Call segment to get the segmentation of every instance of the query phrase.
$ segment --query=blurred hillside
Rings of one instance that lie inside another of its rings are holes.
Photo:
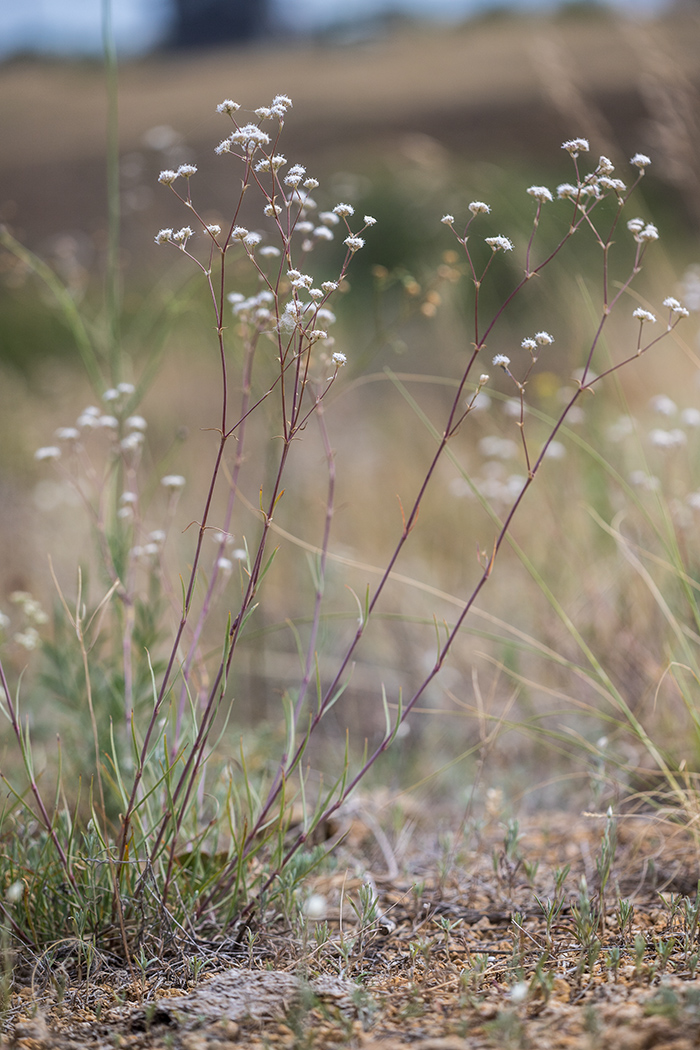
[[[150,231],[168,222],[170,202],[154,183],[159,169],[185,159],[199,164],[201,191],[214,201],[224,192],[229,172],[212,148],[227,131],[214,106],[224,97],[232,97],[251,110],[282,90],[295,100],[285,133],[287,153],[322,175],[337,169],[357,170],[380,155],[416,164],[433,157],[526,166],[557,156],[561,141],[572,135],[589,135],[593,148],[619,162],[641,149],[654,159],[654,175],[675,187],[691,221],[700,224],[698,183],[700,15],[689,12],[644,24],[610,15],[548,19],[529,17],[492,18],[447,31],[409,25],[360,45],[262,46],[151,57],[121,67],[119,109],[126,243],[144,261],[154,257]],[[22,60],[0,67],[0,109],[3,114],[3,149],[0,155],[0,217],[24,242],[41,249],[65,232],[100,238],[105,222],[105,86],[99,63],[67,64]]]

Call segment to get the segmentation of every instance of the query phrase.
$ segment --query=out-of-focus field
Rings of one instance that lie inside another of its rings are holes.
[[[429,27],[410,27],[354,45],[295,44],[155,57],[122,66],[119,77],[120,150],[127,155],[146,150],[144,136],[156,126],[170,125],[200,162],[212,168],[211,145],[222,125],[213,108],[221,97],[232,96],[251,109],[281,90],[293,97],[295,109],[285,136],[288,149],[329,170],[339,161],[357,167],[364,150],[393,152],[398,157],[411,136],[424,135],[454,156],[474,161],[546,164],[565,136],[585,134],[616,159],[635,149],[654,148],[661,175],[698,184],[688,151],[698,117],[696,87],[700,30],[697,16],[690,14],[656,22],[636,22],[608,16],[550,19],[511,17],[471,23],[447,31]],[[3,145],[0,161],[2,216],[32,241],[73,228],[91,231],[104,224],[103,185],[106,109],[103,75],[99,65],[17,61],[0,68]],[[150,196],[143,193],[137,204],[154,225]]]
[[[382,371],[386,365],[403,376],[431,419],[439,419],[452,366],[469,342],[464,318],[470,283],[444,252],[455,247],[438,221],[446,210],[464,216],[469,200],[482,197],[494,205],[489,232],[524,233],[533,211],[523,189],[532,182],[555,185],[572,175],[560,142],[582,134],[621,167],[639,149],[655,160],[638,207],[672,235],[661,243],[629,309],[678,293],[682,274],[700,255],[696,242],[700,225],[698,68],[700,18],[680,15],[653,24],[600,16],[541,19],[499,18],[446,31],[408,26],[356,45],[296,44],[152,58],[123,66],[118,77],[125,307],[135,313],[154,286],[178,288],[185,277],[152,239],[158,228],[188,221],[156,178],[160,170],[188,160],[197,163],[196,195],[216,218],[227,213],[232,167],[212,149],[227,132],[214,106],[228,96],[250,111],[286,91],[295,103],[284,131],[284,153],[321,179],[319,197],[327,207],[348,194],[380,221],[368,237],[367,262],[359,258],[337,340],[351,361],[340,382],[330,424],[339,474],[333,567],[327,584],[331,604],[351,634],[355,612],[345,584],[361,593],[386,559],[400,524],[399,503],[410,501],[432,448],[431,439]],[[97,295],[105,248],[105,88],[100,67],[17,61],[0,69],[3,146],[0,156],[0,216],[23,242],[52,263],[88,304]],[[47,547],[66,586],[87,538],[77,509],[34,487],[49,471],[33,463],[32,453],[93,399],[57,321],[54,329],[44,293],[28,293],[23,274],[5,263],[0,301],[7,318],[1,428],[0,573],[4,594],[18,587],[50,597]],[[616,508],[590,458],[553,464],[514,532],[616,678],[630,686],[635,704],[652,706],[665,653],[653,626],[660,613],[626,576],[609,537],[592,540],[590,507],[610,518]],[[556,731],[572,685],[560,667],[540,689],[541,668],[497,620],[576,661],[578,654],[547,601],[506,551],[482,604],[490,620],[473,623],[498,639],[469,638],[426,701],[428,711],[450,710],[443,718],[416,716],[411,729],[432,756],[485,747],[493,718]],[[373,732],[380,717],[377,687],[383,681],[392,696],[428,671],[435,644],[429,618],[453,618],[475,575],[477,546],[488,550],[494,529],[476,508],[471,513],[459,475],[445,470],[437,480],[401,570],[418,584],[392,587],[378,638],[354,672],[354,721]],[[203,428],[215,426],[217,378],[211,323],[196,300],[167,336],[163,371],[143,403],[159,463],[188,477],[193,496],[183,502],[181,526],[196,518],[213,446]],[[299,454],[277,523],[299,541],[281,551],[275,614],[253,632],[238,673],[241,704],[276,723],[279,697],[298,664],[287,621],[295,616],[293,597],[308,583],[302,545],[318,544],[324,485],[322,449],[310,433]],[[518,314],[492,352],[540,327],[556,329],[558,356],[531,390],[536,408],[554,415],[561,387],[590,335],[595,287],[582,272],[598,260],[591,248],[565,255],[555,284],[537,301],[537,315]],[[698,399],[692,319],[685,337],[631,374],[618,399],[586,406],[593,443],[603,444],[627,399],[640,410],[640,431],[655,425],[647,407],[651,394],[665,392],[691,408]],[[455,444],[472,477],[483,468],[479,440],[510,433],[497,400]],[[375,336],[373,279],[398,265],[408,310],[390,294],[388,334]],[[503,783],[522,778],[522,767],[511,762],[514,746],[501,752]],[[567,730],[573,741],[603,734],[573,719]],[[677,499],[700,484],[690,457]],[[253,510],[234,527],[238,539],[258,526]],[[254,508],[257,461],[253,458],[245,494]],[[561,790],[544,779],[539,798],[557,800]],[[440,310],[421,309],[435,280]],[[639,467],[634,450],[621,454],[618,469]],[[341,731],[348,716],[339,709],[328,730]],[[538,770],[546,753],[535,744],[530,762]],[[132,344],[134,379],[139,377],[139,350]],[[660,458],[648,468],[670,478]],[[498,378],[496,395],[509,393]]]

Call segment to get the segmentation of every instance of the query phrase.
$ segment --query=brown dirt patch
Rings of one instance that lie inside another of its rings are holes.
[[[688,929],[688,906],[696,903],[698,856],[689,834],[656,816],[632,815],[619,820],[617,854],[607,892],[606,924],[596,930],[602,946],[594,960],[586,964],[575,926],[581,875],[587,878],[594,906],[604,815],[547,815],[522,828],[516,857],[505,855],[503,829],[496,821],[467,837],[459,829],[417,832],[406,857],[397,842],[371,831],[374,821],[355,817],[337,854],[338,868],[313,879],[304,891],[325,902],[330,938],[319,948],[320,920],[308,920],[303,937],[300,926],[240,929],[227,941],[183,944],[181,957],[152,964],[144,978],[134,983],[127,970],[110,970],[106,960],[87,983],[72,975],[68,959],[13,993],[5,1045],[36,1050],[55,1046],[70,1050],[115,1046],[146,1050],[169,1046],[184,1050],[222,1050],[226,1047],[347,1047],[381,1050],[412,1046],[425,1050],[474,1050],[493,1047],[573,1048],[608,1046],[629,1050],[663,1047],[685,1050],[700,1040],[700,987],[695,976],[699,931]],[[546,923],[536,899],[553,896],[557,868],[571,865],[548,951]],[[362,931],[355,910],[361,885],[376,887],[378,911],[375,921]],[[635,905],[631,924],[621,930],[618,904],[623,897]]]

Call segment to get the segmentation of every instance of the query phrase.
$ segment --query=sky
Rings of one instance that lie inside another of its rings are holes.
[[[63,55],[100,53],[101,44],[101,0],[0,0],[0,59],[24,51]],[[326,28],[340,21],[348,22],[388,10],[421,16],[457,21],[495,6],[504,7],[504,0],[271,0],[276,24],[282,29],[288,27],[300,31]],[[168,24],[169,0],[112,0],[114,31],[118,50],[125,56],[146,52],[160,41]],[[607,0],[611,7],[639,14],[650,14],[663,8],[669,0]],[[521,10],[552,10],[560,0],[507,0],[508,6]]]

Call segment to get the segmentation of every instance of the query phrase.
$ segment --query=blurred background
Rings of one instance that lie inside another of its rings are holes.
[[[161,350],[161,374],[143,391],[153,469],[188,476],[182,521],[196,518],[212,449],[206,433],[218,393],[206,297],[185,266],[153,243],[156,231],[187,221],[156,175],[183,162],[197,163],[196,195],[215,222],[236,197],[229,165],[212,151],[224,134],[216,103],[232,97],[249,113],[283,91],[295,102],[284,129],[284,154],[320,180],[319,207],[345,200],[378,218],[338,307],[338,346],[350,359],[334,409],[332,436],[340,474],[335,550],[356,565],[381,565],[397,532],[397,492],[407,505],[432,444],[405,400],[386,380],[386,367],[405,376],[429,417],[438,420],[467,341],[469,281],[440,218],[446,211],[463,218],[469,201],[482,198],[493,207],[489,230],[525,243],[533,216],[525,186],[570,181],[573,171],[560,143],[576,135],[590,138],[592,158],[605,153],[629,180],[628,159],[639,150],[654,160],[633,208],[663,231],[633,304],[655,307],[671,293],[700,308],[700,3],[696,0],[543,3],[452,0],[115,0],[112,18],[118,54],[121,328],[132,381],[139,382]],[[0,221],[58,274],[76,303],[99,323],[107,260],[107,93],[101,59],[101,15],[98,0],[6,0],[0,8]],[[21,588],[53,602],[46,553],[69,591],[90,534],[69,491],[32,457],[96,398],[51,295],[14,256],[0,255],[0,599]],[[479,753],[494,718],[530,726],[530,749],[514,734],[490,759],[493,781],[510,791],[526,782],[537,801],[561,801],[558,774],[540,781],[543,756],[552,764],[551,740],[537,744],[539,731],[567,724],[584,772],[561,774],[593,783],[602,765],[597,740],[612,738],[605,715],[572,716],[568,680],[557,664],[544,673],[531,650],[521,651],[504,623],[576,661],[575,645],[515,558],[506,552],[483,603],[488,615],[426,698],[426,712],[411,723],[418,757]],[[630,578],[615,546],[580,508],[593,507],[608,521],[623,500],[573,442],[516,528],[518,541],[551,577],[558,598],[640,707],[660,719],[684,721],[676,708],[656,706],[656,685],[667,654],[656,605]],[[354,678],[352,702],[359,734],[382,727],[376,684],[383,680],[393,696],[428,670],[434,647],[432,615],[453,619],[476,568],[475,550],[488,548],[493,528],[470,500],[463,475],[445,470],[421,519],[404,571],[420,583],[389,594],[385,620]],[[691,495],[700,487],[696,431],[690,432],[677,469],[646,443],[656,419],[652,396],[667,392],[680,414],[698,403],[697,311],[679,340],[586,407],[587,438],[614,457],[619,476],[661,477],[683,509],[688,574],[696,571]],[[530,390],[534,408],[554,413],[589,336],[599,289],[599,250],[591,240],[567,254],[529,312],[516,310],[489,354],[542,327],[555,333],[558,354]],[[310,581],[294,544],[270,584],[273,604],[251,635],[246,667],[235,684],[241,710],[276,725],[280,695],[296,668],[293,601]],[[492,412],[479,414],[457,445],[466,473],[490,484],[497,506],[518,464],[513,423],[500,408],[511,392],[497,378]],[[300,453],[279,524],[305,543],[317,543],[323,504],[322,449],[311,436]],[[339,651],[356,615],[345,583],[364,593],[368,572],[356,568],[329,581],[328,597],[342,624],[339,640],[328,631],[328,652]],[[493,307],[518,273],[505,269],[494,278]],[[268,468],[263,454],[250,470],[249,500],[256,504],[255,471]],[[236,524],[237,543],[256,526],[254,512]],[[612,432],[611,426],[631,412],[640,429]],[[155,490],[151,514],[154,529],[166,513]],[[683,743],[696,762],[700,746],[691,733]],[[632,767],[637,759],[620,744],[616,757]],[[592,691],[581,685],[576,702],[594,703]],[[329,733],[343,733],[339,704]],[[186,563],[190,536],[178,540]]]

